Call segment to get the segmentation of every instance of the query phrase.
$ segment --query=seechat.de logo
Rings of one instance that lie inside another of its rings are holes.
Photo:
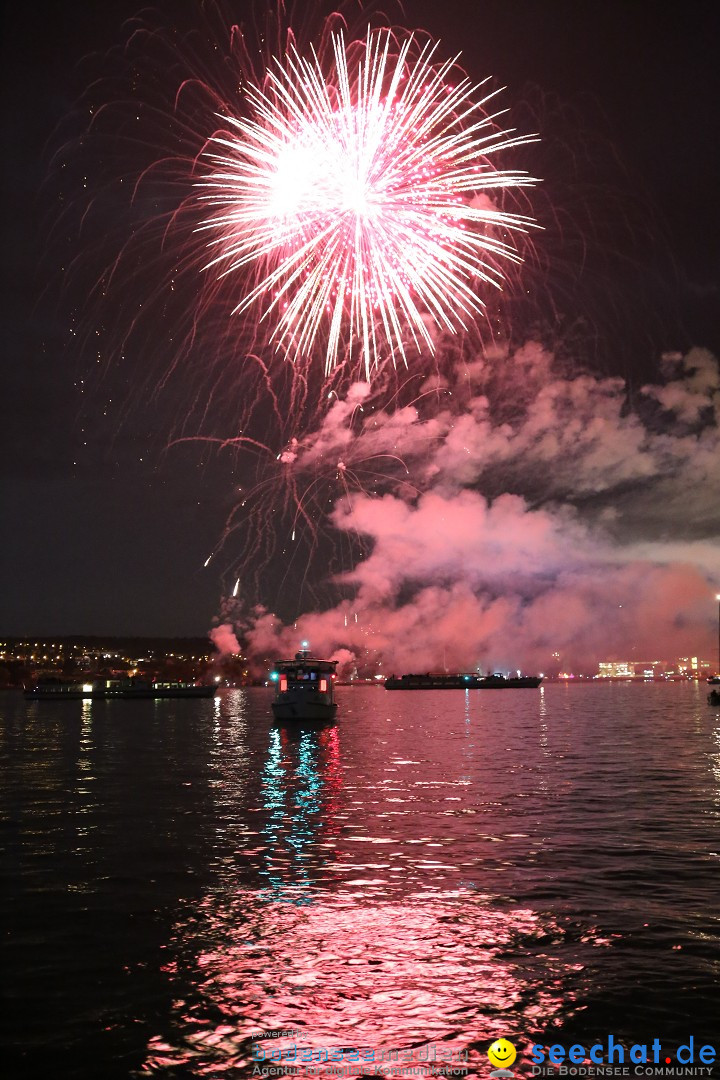
[[[673,1056],[663,1049],[659,1037],[649,1042],[626,1047],[609,1034],[607,1041],[587,1046],[577,1043],[568,1046],[558,1043],[549,1045],[533,1044],[530,1050],[530,1060],[532,1064],[532,1074],[536,1076],[559,1070],[561,1075],[568,1076],[599,1075],[603,1073],[644,1076],[708,1075],[716,1059],[716,1048],[710,1044],[702,1044],[692,1036],[675,1050]],[[688,1070],[688,1065],[696,1068]]]

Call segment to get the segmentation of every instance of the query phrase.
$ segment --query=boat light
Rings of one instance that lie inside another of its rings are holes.
[[[83,684],[82,689],[83,693],[90,693],[94,690],[93,684],[89,683],[91,684],[85,683],[87,684]]]
[[[274,671],[270,673],[270,678],[273,682],[278,680],[278,672]]]

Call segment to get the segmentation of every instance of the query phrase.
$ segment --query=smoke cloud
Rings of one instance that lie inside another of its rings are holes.
[[[659,380],[632,394],[623,380],[585,372],[562,373],[554,357],[538,343],[528,343],[522,349],[469,360],[457,358],[425,383],[414,402],[402,406],[376,400],[367,384],[358,384],[329,408],[315,432],[294,444],[291,466],[297,479],[333,466],[344,482],[329,519],[337,533],[362,540],[367,554],[334,579],[344,598],[332,608],[302,613],[291,627],[260,609],[244,628],[252,653],[260,658],[293,653],[301,637],[309,640],[316,655],[348,650],[359,666],[382,663],[384,671],[455,669],[594,670],[599,659],[672,659],[680,655],[714,656],[714,592],[720,583],[720,382],[717,359],[703,349],[663,357]],[[347,481],[360,475],[373,477],[366,485]]]
[[[221,655],[238,654],[241,652],[240,646],[232,625],[228,623],[223,623],[211,629],[209,633],[209,637],[218,651]]]

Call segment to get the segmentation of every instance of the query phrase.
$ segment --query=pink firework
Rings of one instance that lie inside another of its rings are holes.
[[[341,35],[333,36],[333,55],[328,72],[314,52],[310,61],[292,49],[268,71],[263,87],[247,87],[247,118],[222,117],[231,130],[212,139],[210,172],[199,185],[212,211],[200,227],[211,235],[209,269],[237,279],[240,296],[235,313],[251,311],[271,326],[271,340],[294,362],[324,351],[326,374],[342,361],[361,361],[367,376],[387,359],[407,363],[409,347],[433,349],[433,331],[466,328],[483,309],[482,285],[502,286],[504,261],[521,261],[510,234],[527,230],[533,219],[497,208],[487,193],[535,182],[524,172],[494,168],[494,155],[533,138],[498,129],[486,107],[493,94],[478,97],[479,86],[457,72],[456,59],[435,63],[436,44],[417,46],[410,35],[396,52],[391,33],[368,31],[366,39],[346,47]]]

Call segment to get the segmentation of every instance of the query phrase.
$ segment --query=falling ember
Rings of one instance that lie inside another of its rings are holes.
[[[237,279],[240,296],[235,313],[254,310],[272,326],[272,341],[294,362],[323,351],[326,373],[347,357],[360,358],[367,377],[387,357],[406,363],[409,344],[433,350],[433,329],[454,331],[467,326],[483,309],[478,284],[502,285],[502,261],[520,262],[520,254],[507,240],[508,231],[527,231],[533,220],[494,208],[487,193],[534,183],[525,172],[495,169],[491,156],[532,139],[497,129],[486,107],[493,93],[475,100],[479,86],[458,75],[454,60],[435,63],[436,44],[417,46],[411,34],[394,54],[391,33],[368,31],[366,39],[346,46],[341,34],[333,37],[334,63],[322,64],[316,53],[310,61],[293,49],[268,72],[263,87],[247,87],[248,118],[224,117],[230,130],[211,139],[211,172],[199,185],[202,199],[213,209],[200,228],[210,234],[211,258],[206,268]]]

